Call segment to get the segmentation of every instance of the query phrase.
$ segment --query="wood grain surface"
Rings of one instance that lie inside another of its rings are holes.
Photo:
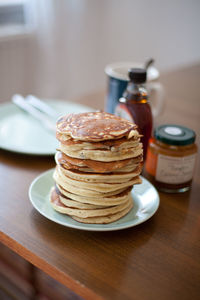
[[[22,155],[0,150],[0,241],[23,257],[48,274],[67,286],[85,299],[197,299],[200,294],[200,178],[199,158],[196,168],[192,189],[186,193],[178,194],[171,194],[159,193],[161,202],[158,212],[148,221],[138,226],[125,230],[113,232],[89,232],[71,229],[52,222],[44,218],[32,207],[28,197],[29,186],[33,179],[42,172],[55,166],[54,157],[41,157]],[[161,80],[165,86],[167,94],[165,112],[156,122],[157,124],[164,123],[174,123],[187,126],[195,130],[197,134],[197,143],[200,144],[199,136],[200,128],[200,64],[162,75]],[[104,92],[93,95],[88,95],[76,101],[98,108],[103,108]]]

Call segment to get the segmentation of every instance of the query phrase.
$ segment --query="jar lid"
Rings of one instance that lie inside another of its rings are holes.
[[[170,124],[165,124],[167,125],[162,125],[156,128],[154,132],[154,135],[156,139],[164,143],[172,145],[188,145],[194,143],[196,136],[194,131],[188,128],[182,126]]]

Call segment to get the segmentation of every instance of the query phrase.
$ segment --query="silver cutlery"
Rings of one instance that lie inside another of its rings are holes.
[[[56,120],[52,121],[54,120],[48,116],[50,116],[49,114],[50,110],[49,109],[47,110],[48,112],[45,111],[46,105],[42,105],[41,107],[41,103],[40,102],[40,108],[42,107],[42,109],[37,108],[34,106],[22,96],[18,94],[15,94],[12,98],[12,102],[17,106],[22,109],[22,110],[27,112],[36,119],[41,122],[42,125],[49,131],[55,135],[56,130],[55,121]],[[43,108],[44,109],[43,112],[42,111]],[[44,103],[42,103],[42,104],[46,104]]]
[[[25,99],[26,101],[37,109],[51,117],[55,119],[56,118],[58,117],[58,113],[51,107],[49,105],[42,101],[38,98],[32,95],[27,95]]]

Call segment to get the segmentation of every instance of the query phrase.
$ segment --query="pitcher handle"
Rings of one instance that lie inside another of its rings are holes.
[[[151,100],[151,98],[150,98],[150,102],[151,104],[153,117],[155,118],[163,112],[165,104],[165,93],[164,88],[162,84],[158,82],[151,82],[147,84],[150,90],[150,93],[152,90],[155,94],[153,98],[154,98],[154,101]]]

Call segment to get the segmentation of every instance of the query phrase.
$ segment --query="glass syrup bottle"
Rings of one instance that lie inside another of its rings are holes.
[[[145,85],[147,74],[145,69],[139,68],[134,68],[129,70],[129,78],[130,80],[124,93],[123,92],[123,97],[119,99],[119,103],[115,110],[115,114],[130,121],[131,121],[137,125],[139,133],[142,135],[141,141],[143,144],[143,152],[144,150],[143,157],[145,162],[146,157],[148,142],[152,132],[152,114],[150,105],[148,101],[148,93],[146,89]]]

